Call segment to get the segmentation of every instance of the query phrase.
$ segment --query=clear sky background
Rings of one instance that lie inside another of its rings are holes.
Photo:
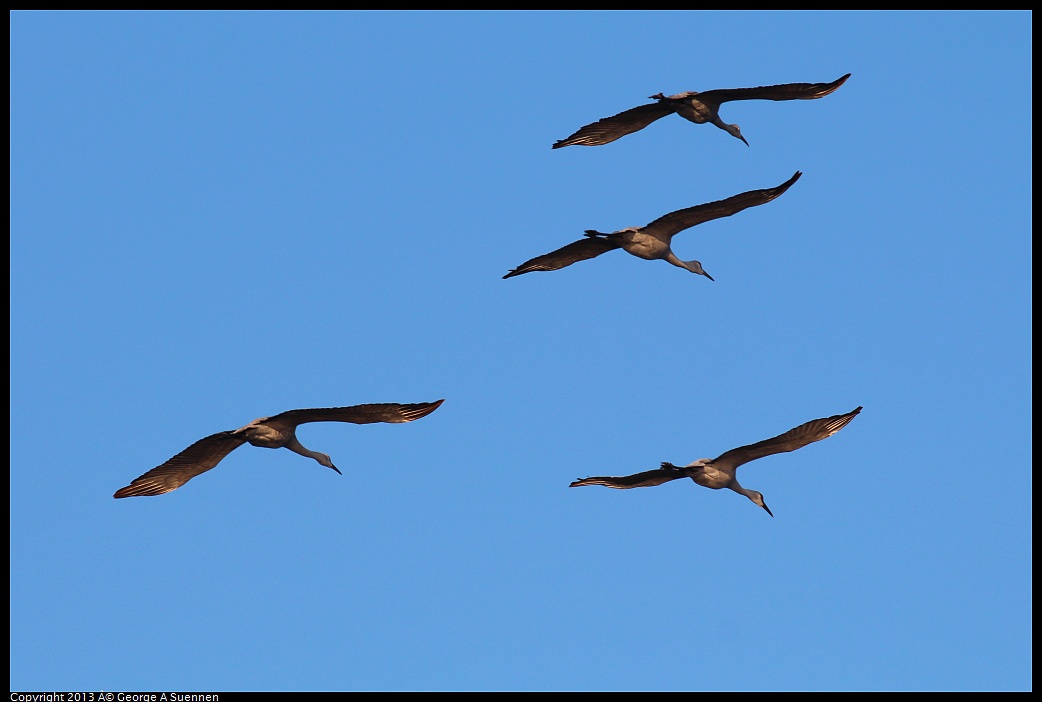
[[[11,690],[1029,690],[1031,686],[1031,14],[1027,12],[554,12],[14,13],[11,18]],[[111,493],[203,436],[292,408],[443,399],[445,405],[421,421],[391,425],[309,424],[298,432],[305,446],[331,454],[343,477],[297,454],[246,446],[170,495],[114,500]],[[716,281],[618,251],[561,270],[501,279],[512,267],[597,230],[643,225],[666,212],[782,183],[798,169],[805,175],[777,201],[684,231],[673,240],[679,257],[700,260]],[[834,80],[849,71],[848,83],[820,101],[726,103],[721,112],[751,143],[673,115],[607,146],[549,148],[584,124],[643,103],[652,93]],[[623,475],[718,454],[862,404],[862,414],[833,438],[741,468],[742,484],[763,492],[775,519],[741,496],[680,481],[638,491],[567,487],[578,476]]]

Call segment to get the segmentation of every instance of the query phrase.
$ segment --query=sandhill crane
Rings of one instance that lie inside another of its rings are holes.
[[[830,83],[792,83],[748,88],[720,89],[701,92],[689,91],[670,96],[659,93],[649,97],[657,102],[636,107],[585,126],[567,138],[559,140],[551,146],[555,149],[571,145],[595,146],[609,143],[629,134],[640,130],[664,116],[675,113],[695,124],[712,123],[748,145],[737,124],[723,123],[718,112],[721,104],[730,101],[759,99],[776,101],[817,99],[834,92],[850,77],[849,73]]]
[[[727,451],[715,459],[699,459],[685,466],[678,467],[668,462],[663,462],[660,469],[647,471],[629,476],[613,477],[590,477],[572,482],[569,487],[597,485],[620,489],[654,486],[673,480],[688,477],[698,484],[713,489],[728,488],[747,497],[773,517],[760,492],[742,487],[736,479],[736,470],[742,465],[750,461],[774,454],[792,451],[831,436],[843,428],[863,409],[859,406],[850,412],[807,422],[775,437]]]
[[[232,451],[245,443],[264,448],[284,447],[301,455],[312,458],[322,465],[340,473],[328,455],[305,448],[296,437],[295,430],[298,425],[311,422],[347,422],[356,424],[409,422],[426,416],[439,407],[444,400],[412,404],[387,403],[365,404],[345,407],[301,409],[287,411],[270,417],[259,418],[235,430],[220,432],[199,440],[161,465],[153,468],[114,493],[115,498],[156,495],[175,490],[191,479],[213,468]]]
[[[585,230],[585,238],[567,245],[550,253],[531,259],[504,275],[504,279],[534,271],[548,271],[557,270],[582,260],[593,258],[609,251],[620,248],[637,257],[649,260],[663,259],[672,264],[714,280],[697,260],[682,261],[672,251],[670,245],[673,236],[679,232],[707,221],[732,215],[747,208],[764,204],[780,196],[802,175],[798,170],[788,181],[776,187],[745,192],[728,198],[671,212],[642,227],[631,227],[608,233],[591,230]]]

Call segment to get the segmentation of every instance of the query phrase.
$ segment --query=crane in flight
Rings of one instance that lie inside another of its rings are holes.
[[[550,271],[560,269],[582,260],[590,259],[612,250],[620,248],[635,256],[648,260],[662,259],[674,265],[714,280],[697,260],[684,261],[678,258],[671,249],[671,242],[674,235],[686,229],[708,221],[732,215],[750,207],[762,205],[778,197],[800,178],[801,172],[797,171],[791,178],[777,187],[749,191],[721,200],[682,209],[666,214],[641,227],[630,227],[609,233],[585,229],[585,237],[552,252],[530,259],[504,275],[504,279],[534,271]]]
[[[606,144],[644,128],[656,120],[673,113],[697,124],[711,123],[749,145],[738,125],[725,123],[719,116],[720,104],[731,101],[759,99],[777,101],[818,99],[835,91],[850,77],[849,73],[830,83],[793,83],[745,88],[711,90],[702,92],[688,91],[669,96],[659,93],[649,97],[657,102],[635,107],[586,125],[567,138],[559,140],[552,145],[553,149],[573,145],[594,146]]]
[[[157,495],[177,489],[193,478],[213,468],[232,451],[245,443],[264,448],[284,448],[313,459],[322,465],[340,473],[327,454],[309,450],[300,443],[295,434],[297,425],[313,422],[346,422],[355,424],[408,422],[424,417],[438,408],[444,400],[411,404],[388,403],[366,404],[345,407],[300,409],[287,411],[270,417],[259,418],[240,428],[216,433],[199,440],[162,464],[148,471],[114,493],[114,498]]]
[[[663,462],[660,468],[628,476],[614,477],[607,476],[589,477],[572,482],[569,487],[600,485],[617,489],[625,489],[654,486],[670,481],[687,477],[702,486],[713,489],[728,488],[746,497],[773,516],[759,491],[747,489],[740,485],[736,477],[736,470],[745,463],[774,454],[793,451],[831,436],[841,430],[863,409],[859,406],[850,412],[807,422],[775,437],[729,450],[714,459],[705,458],[699,459],[685,466],[676,466],[668,462]]]

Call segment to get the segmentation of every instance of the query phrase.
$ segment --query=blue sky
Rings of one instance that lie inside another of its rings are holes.
[[[11,13],[11,690],[1031,690],[1031,15],[1027,12],[579,12],[35,13]],[[422,421],[393,425],[309,424],[298,431],[304,445],[331,455],[343,477],[291,452],[245,447],[170,495],[114,500],[111,493],[203,436],[292,408],[443,399],[444,405]],[[716,281],[618,251],[561,270],[501,279],[509,269],[596,230],[642,225],[670,211],[781,183],[799,169],[804,176],[778,200],[677,234],[676,255],[700,260]],[[726,103],[720,111],[751,143],[673,115],[607,146],[549,148],[584,124],[643,103],[651,93],[832,80],[850,72],[848,83],[820,101]],[[640,491],[567,487],[578,476],[629,474],[710,456],[861,405],[865,410],[834,438],[742,467],[742,485],[762,491],[775,519],[736,493],[678,481]]]

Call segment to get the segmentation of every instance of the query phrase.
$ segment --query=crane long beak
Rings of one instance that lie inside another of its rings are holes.
[[[715,281],[715,279],[713,277],[703,270],[703,275],[712,281],[716,282]]]
[[[337,473],[342,475],[341,471],[334,465],[331,464],[329,467]]]
[[[763,507],[763,509],[773,518],[774,515],[764,502]]]

